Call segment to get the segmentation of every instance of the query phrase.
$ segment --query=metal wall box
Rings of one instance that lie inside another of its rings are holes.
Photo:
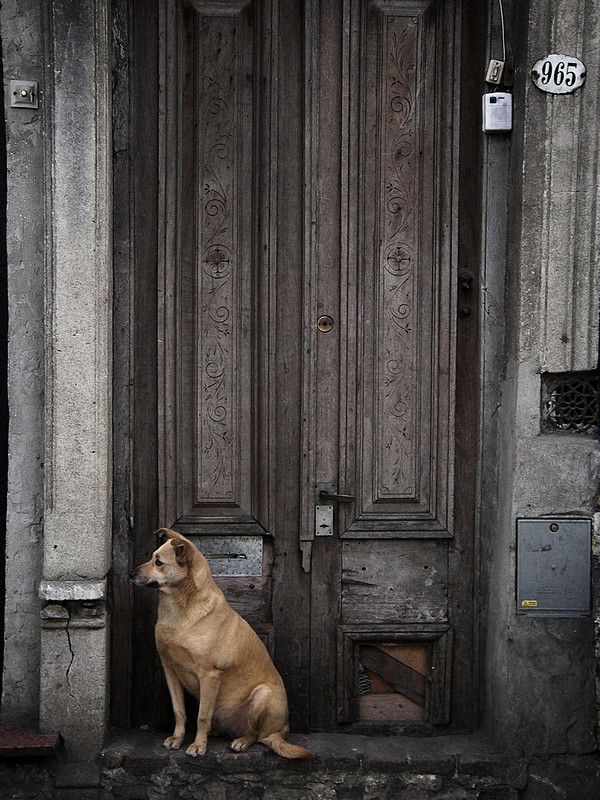
[[[545,617],[575,617],[586,616],[591,613],[591,519],[556,518],[552,519],[517,519],[517,613],[530,616]]]
[[[214,577],[229,577],[262,576],[263,536],[195,536],[187,534],[189,538],[207,559]]]

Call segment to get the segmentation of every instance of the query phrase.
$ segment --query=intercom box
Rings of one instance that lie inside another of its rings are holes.
[[[504,132],[512,130],[512,94],[505,92],[484,93],[482,102],[483,128],[483,132]]]

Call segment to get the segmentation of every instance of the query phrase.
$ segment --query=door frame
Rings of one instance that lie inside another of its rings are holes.
[[[153,642],[149,642],[141,653],[133,652],[134,639],[143,616],[156,616],[157,598],[151,593],[139,593],[135,598],[128,574],[135,562],[134,530],[154,531],[158,526],[158,447],[157,436],[158,386],[156,370],[145,368],[146,363],[157,362],[156,317],[158,237],[151,234],[158,228],[158,189],[155,172],[147,164],[158,164],[158,4],[149,0],[131,0],[127,3],[112,0],[113,41],[113,189],[114,329],[113,348],[114,362],[113,419],[114,476],[113,555],[110,585],[111,634],[110,721],[115,727],[128,728],[135,723],[134,702],[152,702],[158,705],[157,717],[167,714],[167,697],[161,682],[159,659]],[[148,693],[146,698],[133,698],[133,687],[146,682]],[[146,550],[148,557],[154,548],[149,534]]]
[[[147,698],[136,699],[144,704],[151,697],[159,718],[169,711],[153,640],[134,654],[133,639],[140,620],[155,615],[156,599],[151,593],[133,595],[127,576],[132,564],[155,547],[149,533],[159,526],[158,422],[158,373],[147,366],[157,363],[158,240],[158,190],[156,172],[147,165],[157,163],[159,155],[158,128],[161,123],[157,81],[159,66],[158,42],[160,19],[156,2],[134,0],[124,5],[114,0],[113,11],[115,81],[113,99],[114,153],[114,266],[115,270],[114,403],[114,488],[115,508],[111,591],[113,612],[111,682],[111,723],[124,728],[132,725],[132,686],[147,686]],[[470,43],[461,52],[461,90],[458,104],[460,148],[471,155],[460,160],[456,196],[457,264],[470,268],[474,279],[469,289],[459,286],[457,304],[468,304],[471,313],[457,325],[455,464],[456,486],[454,510],[456,529],[476,531],[476,496],[479,449],[479,264],[481,257],[482,203],[482,143],[479,115],[487,8],[472,0],[463,0],[460,41]],[[481,687],[475,701],[472,688],[483,683],[479,678],[479,611],[474,599],[478,594],[478,538],[475,532],[469,549],[450,548],[450,588],[459,595],[460,619],[454,619],[453,674],[464,676],[453,686],[451,714],[465,730],[476,727],[481,705]],[[309,635],[309,620],[298,619],[297,606],[310,600],[310,576],[298,567],[292,587],[273,578],[273,620],[276,630],[296,630],[294,638],[275,643],[278,665],[292,697],[291,718],[295,730],[310,729],[307,677],[307,655],[303,643]],[[275,322],[288,342],[286,358],[290,371],[280,374],[273,399],[290,397],[300,406],[299,388],[289,376],[302,365],[302,323],[289,317],[281,307]],[[290,460],[300,459],[302,432],[291,427],[288,442],[273,453],[270,470],[290,498],[296,488],[290,485]],[[295,552],[300,566],[301,555],[296,531],[286,530],[285,519],[276,507],[271,509],[275,537],[275,563]],[[297,35],[305,27],[297,4],[272,24],[279,24],[278,36]],[[304,246],[298,229],[277,235],[278,257],[284,261]],[[301,148],[304,137],[303,123],[291,123],[278,147]],[[297,181],[304,167],[300,159],[280,164],[277,181]],[[290,103],[302,108],[305,101],[302,89],[284,80]],[[301,278],[289,288],[291,298],[302,304]],[[465,670],[460,657],[467,649],[475,654],[469,670]],[[133,530],[149,532],[148,542],[135,544]],[[291,61],[283,64],[284,71],[303,68]],[[303,203],[302,189],[294,202]],[[298,498],[297,515],[302,512]]]
[[[459,160],[457,209],[458,221],[457,261],[459,272],[457,303],[459,322],[457,326],[455,396],[455,476],[454,515],[456,530],[472,531],[470,550],[463,552],[459,549],[450,550],[450,576],[461,602],[454,611],[460,615],[454,626],[452,672],[456,673],[460,669],[461,653],[465,645],[470,645],[473,661],[471,671],[462,670],[463,677],[454,688],[450,715],[457,714],[467,729],[472,730],[478,725],[483,708],[483,644],[480,637],[483,607],[475,601],[482,593],[480,582],[480,537],[477,508],[478,468],[480,459],[480,408],[481,402],[480,319],[483,213],[483,141],[479,114],[485,47],[485,28],[489,4],[480,4],[475,1],[467,13],[462,14],[461,42],[470,42],[466,53],[461,58],[461,90],[459,108],[459,126],[460,148],[464,148],[471,156]],[[466,282],[460,281],[460,272],[464,268],[470,275]],[[469,311],[467,316],[460,315],[463,306]],[[472,584],[467,577],[468,571],[472,573]],[[464,641],[467,636],[471,636],[471,642]]]

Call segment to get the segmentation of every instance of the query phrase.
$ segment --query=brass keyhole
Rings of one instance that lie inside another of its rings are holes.
[[[331,331],[334,325],[334,321],[332,317],[328,315],[323,315],[319,317],[317,323],[317,327],[320,332],[326,333]]]

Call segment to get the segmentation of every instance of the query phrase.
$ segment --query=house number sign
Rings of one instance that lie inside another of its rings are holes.
[[[537,88],[545,92],[556,94],[562,94],[571,93],[582,86],[586,75],[585,65],[575,57],[559,54],[552,54],[536,62],[532,69],[532,79]]]

